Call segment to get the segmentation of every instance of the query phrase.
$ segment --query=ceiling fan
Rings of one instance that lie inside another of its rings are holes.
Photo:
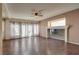
[[[45,9],[38,10],[40,9],[32,9],[32,16],[37,16],[42,17],[43,16],[42,11]]]

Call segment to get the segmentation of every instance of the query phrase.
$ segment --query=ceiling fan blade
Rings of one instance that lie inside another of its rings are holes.
[[[43,10],[46,10],[44,9],[39,10],[41,9],[32,9],[32,14],[33,16],[32,17],[36,16],[40,16],[38,17],[43,16],[42,13]]]
[[[44,15],[37,15],[41,17]]]
[[[42,9],[38,11],[41,12],[46,9]]]

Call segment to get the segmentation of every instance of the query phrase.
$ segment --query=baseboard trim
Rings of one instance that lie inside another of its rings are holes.
[[[19,39],[26,38],[30,38],[28,37],[20,37],[18,38],[12,38],[2,39],[5,40],[12,40]],[[33,37],[40,37],[38,36],[30,36]]]
[[[17,39],[28,38],[26,37],[19,37],[21,38],[16,38],[4,39],[2,40],[12,40]],[[55,38],[46,37],[40,36],[34,36],[36,37],[40,37],[46,39],[55,39]],[[79,43],[71,42],[67,41],[69,42],[66,42],[67,43],[76,44],[74,45],[79,45]],[[65,42],[64,40],[56,39],[56,40],[64,41]],[[32,37],[34,37],[33,35]]]
[[[67,42],[67,43],[76,44],[74,45],[79,45],[79,43],[71,42]]]
[[[42,38],[47,39],[46,37],[40,36],[38,36]]]
[[[51,39],[56,40],[63,41],[66,42],[63,40],[57,39],[55,38],[47,37],[39,36],[42,38],[47,39]]]

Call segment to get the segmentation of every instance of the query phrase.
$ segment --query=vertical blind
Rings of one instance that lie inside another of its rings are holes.
[[[11,33],[11,37],[14,38],[25,37],[34,36],[38,36],[39,34],[39,25],[38,24],[34,24],[22,23],[15,22],[11,22],[10,25]]]

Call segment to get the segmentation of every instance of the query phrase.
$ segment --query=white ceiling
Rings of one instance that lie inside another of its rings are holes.
[[[32,4],[26,3],[7,3],[6,5],[8,12],[7,10],[8,14],[8,17],[11,18],[16,18],[29,20],[33,20],[38,21],[51,17],[64,13],[72,10],[77,9],[79,8],[79,4],[75,3],[77,4],[71,4],[63,3],[65,4],[51,3],[46,3],[40,4],[36,3],[38,4],[34,3],[30,3]],[[35,17],[32,17],[32,9],[36,9],[34,8],[38,8],[39,10],[44,9],[42,12],[43,16],[41,17],[37,17],[39,16]]]

